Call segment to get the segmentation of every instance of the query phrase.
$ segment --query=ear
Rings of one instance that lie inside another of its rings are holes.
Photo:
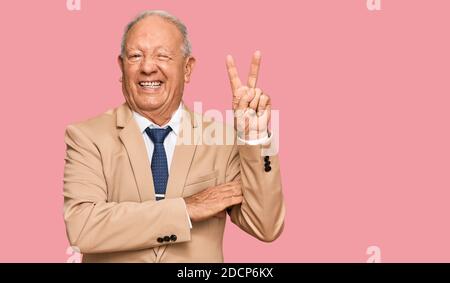
[[[190,56],[186,59],[184,70],[184,78],[186,83],[188,83],[190,82],[190,78],[193,71],[194,66],[196,61],[194,57]]]
[[[123,74],[124,69],[123,64],[123,59],[120,54],[117,58],[117,61],[121,70],[122,74]]]

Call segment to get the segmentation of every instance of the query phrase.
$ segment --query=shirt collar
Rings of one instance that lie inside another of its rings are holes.
[[[141,133],[145,133],[144,132],[147,127],[154,128],[167,128],[169,125],[172,129],[172,132],[177,136],[178,136],[181,120],[182,106],[182,102],[180,102],[178,109],[174,112],[169,122],[164,125],[160,126],[154,123],[150,120],[145,117],[134,111],[133,112],[133,117],[137,123]]]

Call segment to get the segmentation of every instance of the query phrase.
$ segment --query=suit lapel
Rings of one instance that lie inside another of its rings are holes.
[[[199,139],[199,129],[195,120],[194,114],[185,107],[183,107],[183,115],[182,115],[180,131],[177,138],[177,144],[175,148],[170,168],[167,188],[166,197],[171,198],[181,197],[184,186]]]
[[[151,173],[150,164],[148,159],[146,147],[138,126],[132,117],[132,113],[128,106],[125,104],[118,108],[117,119],[117,127],[124,127],[120,132],[119,136],[126,149],[132,168],[138,189],[139,195],[141,202],[155,199],[153,180]]]

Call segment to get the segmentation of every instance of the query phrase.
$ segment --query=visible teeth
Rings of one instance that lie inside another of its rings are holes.
[[[159,87],[161,84],[161,82],[159,81],[150,81],[152,82],[146,81],[148,82],[141,82],[139,83],[141,86],[155,88]]]

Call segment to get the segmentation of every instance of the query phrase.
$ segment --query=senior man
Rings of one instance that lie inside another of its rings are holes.
[[[263,148],[272,142],[267,127],[270,119],[270,98],[256,86],[261,54],[255,51],[247,86],[242,84],[231,56],[225,58],[233,94],[232,104],[235,115],[234,127],[223,126],[225,136],[234,135],[232,143],[199,143],[203,131],[214,122],[203,119],[201,115],[190,111],[182,102],[184,85],[189,82],[195,63],[185,25],[175,17],[163,11],[145,11],[127,25],[123,36],[121,54],[117,57],[122,74],[122,91],[127,102],[95,118],[67,126],[65,138],[67,147],[64,177],[64,216],[69,243],[83,253],[83,262],[223,262],[222,243],[227,211],[232,222],[251,235],[265,242],[276,240],[283,228],[285,211],[282,194],[278,156],[261,155]]]

